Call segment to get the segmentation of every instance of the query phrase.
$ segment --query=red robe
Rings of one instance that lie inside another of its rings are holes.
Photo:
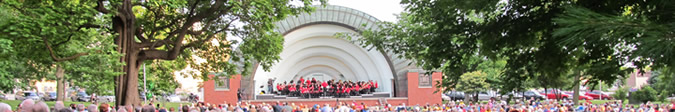
[[[377,88],[379,87],[377,82],[375,82],[374,87]]]

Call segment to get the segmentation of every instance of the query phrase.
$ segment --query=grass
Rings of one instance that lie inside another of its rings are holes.
[[[187,105],[192,103],[182,102],[160,102],[159,104],[166,108],[167,109],[172,108],[176,109],[182,104]],[[1,100],[0,102],[6,103],[13,107],[11,108],[13,109],[17,109],[17,106],[22,102],[18,100]],[[90,102],[76,102],[64,101],[64,106],[69,107],[70,104],[83,104],[86,106],[90,105],[92,103]],[[54,106],[55,101],[47,101],[45,102],[50,108]],[[111,102],[106,104],[115,105],[115,103],[114,102]]]

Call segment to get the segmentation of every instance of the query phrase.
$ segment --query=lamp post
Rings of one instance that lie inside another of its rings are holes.
[[[146,78],[146,71],[145,62],[143,65],[143,83],[144,81],[143,85],[144,89],[143,96],[144,94],[143,100],[144,98],[144,103],[148,104],[147,103],[147,96],[145,96],[147,93]]]

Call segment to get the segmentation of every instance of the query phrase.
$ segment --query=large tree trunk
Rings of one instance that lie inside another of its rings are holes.
[[[574,96],[573,97],[573,101],[574,105],[578,105],[579,97],[581,96],[579,95],[580,87],[579,89],[580,83],[580,79],[581,73],[577,71],[575,74],[575,76],[574,81],[575,79],[573,86],[574,86],[573,89]]]
[[[138,59],[138,55],[140,50],[141,49],[136,47],[134,33],[135,35],[135,17],[131,9],[132,5],[130,0],[125,0],[122,4],[118,9],[118,13],[113,19],[113,30],[119,35],[115,40],[118,48],[117,51],[125,55],[119,60],[126,64],[122,67],[123,74],[116,78],[116,89],[115,87],[116,105],[118,106],[123,105],[127,105],[140,106],[141,102],[140,101],[138,89],[138,72],[139,68],[138,63],[143,61]]]
[[[64,75],[64,71],[63,67],[59,66],[57,66],[57,70],[55,74],[57,79],[57,101],[64,101],[65,99],[65,90]]]

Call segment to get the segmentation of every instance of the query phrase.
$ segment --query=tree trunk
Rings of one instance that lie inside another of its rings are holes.
[[[544,91],[545,89],[544,93],[545,91],[544,95],[544,99],[548,99],[548,92],[547,88],[548,90],[547,86],[544,86]]]
[[[138,72],[139,68],[138,63],[143,61],[138,59],[138,55],[140,50],[135,43],[135,23],[135,17],[131,9],[132,5],[130,0],[124,0],[122,5],[118,7],[118,13],[113,19],[113,29],[119,36],[115,38],[115,42],[118,46],[117,51],[125,55],[121,57],[120,61],[126,63],[122,68],[123,74],[116,77],[116,82],[115,94],[116,98],[116,106],[127,105],[140,106],[141,102],[139,97],[138,86]]]
[[[573,101],[574,105],[578,105],[579,97],[580,97],[579,93],[580,89],[579,87],[580,83],[580,79],[581,73],[577,71],[575,74],[575,78],[574,81],[575,79],[573,86],[574,86],[573,89]]]
[[[64,74],[64,70],[61,66],[57,66],[57,70],[55,74],[57,79],[57,97],[56,101],[64,101],[65,99],[65,91]]]

